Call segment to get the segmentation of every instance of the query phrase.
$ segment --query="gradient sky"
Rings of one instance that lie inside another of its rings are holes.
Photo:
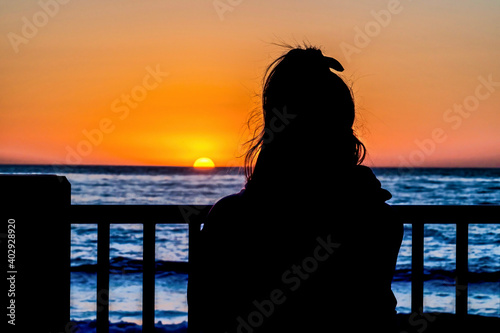
[[[209,0],[192,1],[162,0],[135,1],[129,0],[62,0],[18,1],[1,1],[0,15],[0,163],[156,165],[191,165],[199,156],[211,157],[217,166],[241,166],[241,145],[250,134],[245,125],[249,113],[260,104],[258,97],[264,68],[284,50],[272,43],[292,43],[307,41],[322,48],[325,54],[337,58],[345,67],[344,77],[353,85],[358,114],[356,129],[368,148],[367,164],[378,166],[477,166],[500,167],[500,2],[496,0],[373,1]],[[330,152],[326,151],[314,163],[327,163]]]

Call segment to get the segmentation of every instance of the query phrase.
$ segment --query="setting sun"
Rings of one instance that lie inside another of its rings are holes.
[[[209,158],[205,157],[200,157],[202,158],[199,158],[194,162],[193,167],[198,168],[214,168],[215,166],[214,162]]]

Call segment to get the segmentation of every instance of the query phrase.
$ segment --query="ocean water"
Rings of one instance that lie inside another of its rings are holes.
[[[180,204],[211,205],[223,196],[240,191],[244,183],[244,177],[238,170],[222,168],[209,171],[198,171],[191,168],[147,167],[76,166],[72,167],[42,166],[5,166],[0,166],[0,173],[47,173],[65,175],[72,185],[72,204],[79,205],[92,204],[96,205],[105,204],[122,205],[135,204],[158,205]],[[500,205],[500,169],[415,169],[405,170],[385,168],[373,169],[384,187],[394,195],[389,204],[396,205]],[[111,267],[110,282],[110,319],[113,331],[119,332],[140,330],[141,321],[142,277],[142,226],[137,224],[118,224],[111,227],[110,252]],[[187,275],[181,272],[173,272],[162,269],[164,261],[188,261],[188,233],[186,225],[158,224],[156,230],[156,271],[155,320],[158,327],[177,332],[185,331],[187,324],[187,303],[186,299]],[[469,314],[500,317],[500,224],[489,225],[471,224],[469,228],[469,269],[471,273],[471,282],[469,286]],[[424,311],[446,312],[453,313],[455,300],[455,226],[442,224],[425,225],[424,236],[424,269],[427,277],[424,286]],[[71,318],[80,323],[81,331],[91,331],[96,315],[96,295],[97,225],[80,225],[72,225],[71,234],[72,249],[71,298]],[[398,259],[396,272],[392,287],[398,301],[397,312],[410,313],[411,292],[411,225],[405,225],[405,235]],[[364,311],[361,303],[358,311]]]

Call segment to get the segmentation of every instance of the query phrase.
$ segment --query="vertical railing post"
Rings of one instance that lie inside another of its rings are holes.
[[[419,313],[423,311],[424,279],[424,224],[419,222],[414,222],[412,225],[412,274],[411,297],[411,307],[412,313]]]
[[[155,232],[156,226],[153,221],[148,221],[143,224],[143,292],[143,332],[154,332],[155,306]]]
[[[198,209],[198,214],[190,218],[188,222],[189,224],[189,281],[188,290],[188,304],[189,308],[188,313],[188,333],[199,333],[200,331],[199,323],[200,313],[198,293],[196,287],[200,283],[196,280],[204,278],[198,268],[199,262],[199,256],[203,249],[201,243],[201,226],[211,206],[207,206],[201,209]]]
[[[462,319],[466,317],[468,308],[468,223],[464,220],[463,223],[457,223],[456,240],[456,307],[455,311],[458,318]]]
[[[110,234],[110,223],[101,221],[98,223],[97,256],[97,305],[96,324],[97,333],[109,333],[109,256]]]
[[[199,333],[199,329],[197,321],[198,314],[197,297],[196,293],[192,286],[194,279],[199,278],[196,273],[193,275],[193,265],[197,264],[198,247],[199,241],[198,242],[200,231],[200,224],[195,221],[190,221],[189,226],[189,270],[190,276],[189,274],[188,297],[188,304],[189,308],[188,313],[188,333]]]

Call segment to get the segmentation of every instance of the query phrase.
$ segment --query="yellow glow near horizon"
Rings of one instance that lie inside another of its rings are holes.
[[[209,158],[205,157],[200,157],[194,162],[193,167],[196,168],[214,168],[215,166],[214,162]]]

